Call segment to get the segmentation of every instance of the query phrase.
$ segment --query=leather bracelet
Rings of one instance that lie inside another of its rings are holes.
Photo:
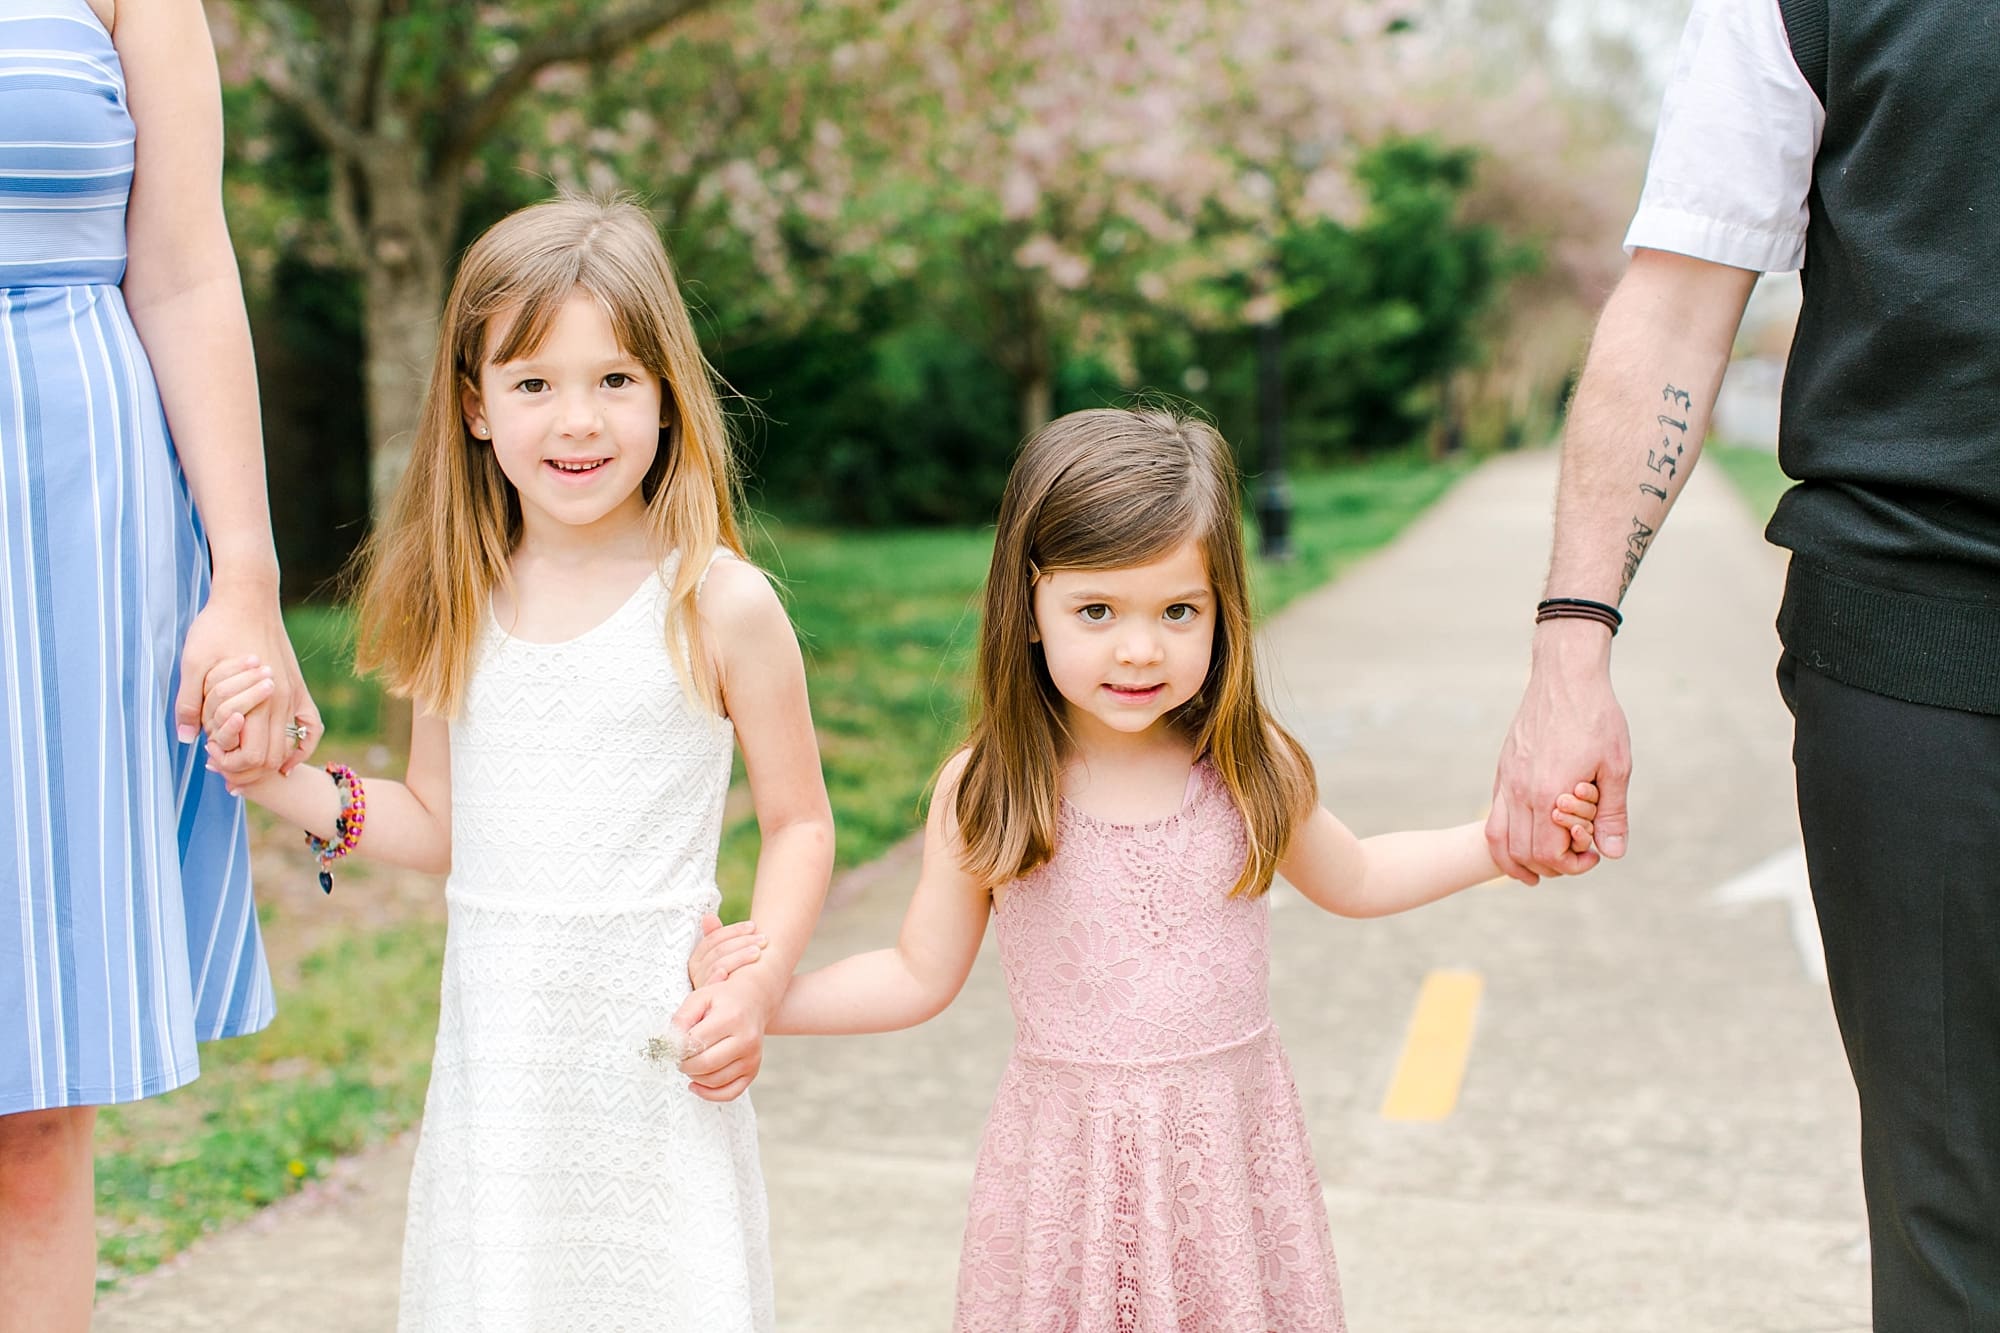
[[[1537,603],[1535,619],[1537,624],[1547,620],[1571,618],[1591,620],[1606,626],[1615,637],[1622,623],[1622,616],[1616,608],[1605,603],[1579,598],[1549,598]]]

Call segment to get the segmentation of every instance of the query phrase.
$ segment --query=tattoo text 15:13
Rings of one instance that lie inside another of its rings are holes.
[[[1646,471],[1650,475],[1641,479],[1638,488],[1641,494],[1653,502],[1652,508],[1663,512],[1668,500],[1668,486],[1675,480],[1684,455],[1690,422],[1692,401],[1691,394],[1669,383],[1662,387],[1662,399],[1668,409],[1655,415],[1656,428],[1660,431],[1659,446],[1647,450]],[[1657,513],[1649,523],[1645,515],[1633,515],[1625,541],[1624,569],[1619,594],[1621,599],[1630,586],[1658,525]]]

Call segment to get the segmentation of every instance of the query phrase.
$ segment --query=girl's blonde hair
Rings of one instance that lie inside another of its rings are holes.
[[[579,290],[594,298],[608,313],[619,346],[662,381],[663,420],[656,459],[642,483],[647,525],[661,558],[677,548],[681,557],[670,594],[667,637],[676,661],[700,698],[717,700],[713,667],[692,645],[696,588],[716,548],[744,554],[734,506],[737,475],[714,374],[699,347],[669,259],[648,213],[628,200],[565,196],[519,210],[487,229],[466,252],[447,299],[408,468],[386,518],[360,554],[357,667],[383,673],[391,689],[441,716],[453,716],[463,701],[493,588],[505,585],[522,522],[519,501],[488,443],[472,437],[461,411],[462,390],[478,387],[481,365],[533,356],[564,303]],[[498,347],[487,345],[496,314],[513,316]]]
[[[1149,563],[1190,539],[1201,549],[1217,606],[1209,674],[1197,694],[1168,718],[1215,767],[1243,816],[1250,849],[1232,894],[1265,892],[1296,826],[1317,798],[1313,767],[1302,746],[1267,714],[1257,693],[1237,470],[1229,447],[1211,425],[1166,409],[1081,411],[1052,421],[1024,443],[1006,485],[986,588],[969,754],[953,799],[968,872],[990,887],[1018,878],[1053,855],[1066,738],[1063,703],[1031,634],[1033,585],[1042,573],[1114,569]]]

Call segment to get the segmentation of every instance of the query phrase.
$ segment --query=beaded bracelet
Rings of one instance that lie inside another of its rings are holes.
[[[310,831],[305,832],[306,841],[319,863],[319,882],[323,892],[330,894],[333,886],[331,867],[334,862],[352,851],[358,846],[364,829],[366,804],[363,785],[351,768],[340,764],[328,764],[324,769],[334,780],[337,792],[344,783],[347,797],[335,822],[336,836],[333,840],[321,839]]]
[[[1549,598],[1537,604],[1535,620],[1537,624],[1547,620],[1570,618],[1593,620],[1606,626],[1614,637],[1622,623],[1622,616],[1616,608],[1607,604],[1587,599],[1573,598]]]

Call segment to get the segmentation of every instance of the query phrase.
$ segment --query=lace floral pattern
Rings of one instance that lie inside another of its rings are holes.
[[[1247,853],[1242,823],[1220,779],[1202,764],[1180,814],[1141,827],[1107,823],[1065,805],[1055,858],[1001,895],[995,926],[1019,1035],[981,1146],[960,1270],[957,1333],[1110,1333],[1339,1333],[1344,1324],[1324,1205],[1294,1082],[1268,1013],[1268,906],[1266,900],[1226,897]]]
[[[451,724],[454,855],[438,1043],[409,1200],[399,1327],[407,1333],[696,1329],[764,1333],[774,1327],[765,1199],[749,1100],[716,1105],[695,1098],[675,1071],[647,1058],[646,1049],[688,992],[684,963],[699,932],[699,917],[718,901],[713,874],[734,739],[729,724],[688,702],[666,649],[664,585],[651,579],[609,620],[566,644],[532,644],[489,630],[463,714]]]

